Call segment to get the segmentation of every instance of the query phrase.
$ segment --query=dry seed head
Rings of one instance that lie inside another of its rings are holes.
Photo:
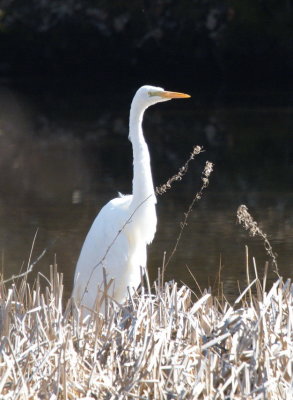
[[[244,205],[240,205],[237,211],[237,216],[239,224],[243,224],[242,225],[245,229],[249,231],[250,236],[255,236],[257,235],[261,237],[264,243],[264,246],[267,253],[271,258],[274,266],[274,271],[279,277],[279,274],[277,262],[277,254],[273,252],[272,246],[271,245],[268,239],[266,234],[259,228],[257,223],[253,218],[248,211],[248,207]]]
[[[259,233],[260,233],[260,230],[258,226],[256,221],[254,221],[248,210],[247,206],[243,205],[240,205],[237,211],[237,213],[238,223],[243,225],[243,227],[247,230],[248,230],[250,235],[254,236]]]
[[[211,162],[207,161],[204,169],[203,174],[206,178],[210,178],[209,177],[213,170],[214,164]]]
[[[164,184],[156,188],[156,194],[162,195],[163,194],[172,187],[172,183],[175,181],[180,181],[182,178],[186,173],[188,169],[189,162],[194,159],[194,157],[202,152],[203,152],[203,148],[200,146],[194,146],[189,158],[188,159],[182,167],[180,167],[178,173],[174,175]]]

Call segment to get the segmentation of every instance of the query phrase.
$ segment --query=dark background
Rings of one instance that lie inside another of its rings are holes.
[[[32,77],[36,79],[60,79],[63,83],[72,79],[76,82],[95,86],[111,86],[116,82],[133,83],[137,88],[137,81],[172,83],[172,87],[188,85],[217,85],[261,87],[273,88],[292,84],[293,58],[293,2],[289,0],[247,0],[241,3],[237,0],[225,1],[201,0],[114,1],[88,0],[31,0],[27,2],[20,0],[5,0],[0,3],[0,74],[5,77],[17,78]]]

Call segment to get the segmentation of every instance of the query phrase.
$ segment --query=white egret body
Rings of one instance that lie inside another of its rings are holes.
[[[113,298],[121,304],[127,296],[127,290],[137,289],[141,280],[141,269],[146,267],[147,254],[146,249],[147,245],[151,243],[155,235],[157,222],[155,206],[156,200],[151,172],[149,151],[143,135],[142,124],[144,111],[153,104],[175,98],[191,97],[185,94],[165,91],[161,88],[150,86],[143,86],[136,92],[131,105],[129,127],[129,136],[133,149],[133,194],[119,197],[112,200],[105,205],[97,216],[87,235],[78,260],[75,273],[74,286],[72,295],[78,305],[82,305],[89,309],[94,309],[96,301],[102,299],[105,288],[104,269],[106,270],[106,283],[112,282],[107,291],[108,296]],[[103,307],[99,310],[103,312]]]

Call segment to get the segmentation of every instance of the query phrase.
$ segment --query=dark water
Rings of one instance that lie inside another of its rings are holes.
[[[144,131],[151,152],[154,181],[156,185],[163,183],[185,162],[194,145],[202,145],[205,150],[191,164],[186,177],[163,196],[158,197],[158,228],[155,240],[149,250],[149,268],[152,281],[156,276],[157,268],[162,266],[164,254],[168,257],[175,245],[186,210],[201,185],[201,172],[207,159],[216,165],[210,180],[210,184],[190,215],[177,250],[166,271],[166,278],[184,282],[195,288],[195,283],[187,268],[192,271],[202,288],[214,284],[221,264],[221,275],[226,293],[230,296],[238,293],[238,280],[242,287],[245,283],[245,244],[249,246],[250,257],[255,256],[260,276],[268,258],[261,239],[251,237],[236,222],[236,212],[239,204],[245,204],[268,237],[278,257],[279,272],[286,278],[293,275],[293,192],[292,188],[293,162],[292,134],[293,130],[293,98],[287,93],[221,93],[215,94],[196,94],[188,101],[175,101],[155,106],[145,115]],[[131,146],[127,139],[129,104],[135,88],[122,92],[86,93],[63,91],[13,89],[7,84],[0,89],[0,229],[1,267],[6,278],[27,267],[29,260],[34,261],[46,247],[47,252],[34,268],[30,280],[40,271],[46,276],[56,257],[59,268],[64,272],[66,291],[70,293],[75,265],[84,237],[100,207],[120,192],[127,193],[131,192],[132,169]],[[30,256],[34,236],[37,231],[37,236]],[[173,90],[189,90],[185,88],[169,88]],[[272,271],[269,279],[275,279]]]

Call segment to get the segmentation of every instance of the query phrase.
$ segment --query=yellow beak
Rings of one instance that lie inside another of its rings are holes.
[[[170,99],[175,98],[190,98],[191,96],[187,94],[183,93],[167,91],[158,91],[156,92],[152,92],[151,95],[154,96],[159,96],[161,97]]]
[[[187,94],[178,92],[164,91],[159,93],[160,96],[166,98],[190,98],[191,96]]]

